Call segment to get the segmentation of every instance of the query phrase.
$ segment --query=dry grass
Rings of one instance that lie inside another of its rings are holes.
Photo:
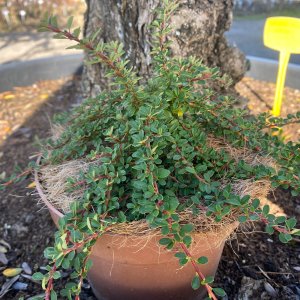
[[[83,160],[72,160],[59,165],[48,165],[41,168],[40,173],[40,180],[42,183],[44,191],[48,201],[56,208],[64,213],[70,212],[70,206],[72,202],[79,201],[82,197],[85,189],[73,189],[70,192],[70,184],[68,180],[72,178],[75,182],[79,181],[80,176],[81,172],[86,173],[91,166],[99,164],[99,160],[91,161],[88,162]]]

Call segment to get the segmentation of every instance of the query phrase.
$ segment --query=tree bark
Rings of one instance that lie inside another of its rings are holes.
[[[223,34],[230,28],[232,18],[233,0],[179,0],[180,5],[172,19],[172,24],[174,29],[171,39],[173,40],[172,51],[174,55],[187,56],[195,56],[202,59],[204,64],[220,67],[223,73],[230,75],[233,80],[233,85],[243,77],[247,69],[247,63],[245,57],[238,48],[229,46]],[[85,17],[85,27],[84,34],[88,35],[101,28],[101,32],[99,38],[106,42],[113,40],[117,40],[123,43],[128,58],[141,76],[148,76],[151,71],[151,61],[150,57],[151,39],[151,33],[149,29],[149,25],[152,21],[154,17],[153,10],[157,8],[162,1],[158,0],[86,0],[87,4],[87,11]],[[93,65],[84,67],[83,82],[83,90],[86,96],[94,96],[101,91],[102,87],[107,87],[108,81],[103,75],[103,67],[99,65]]]

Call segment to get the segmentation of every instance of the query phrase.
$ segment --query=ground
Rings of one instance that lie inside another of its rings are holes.
[[[216,285],[224,288],[228,294],[227,299],[239,300],[272,299],[285,300],[300,299],[300,253],[299,240],[295,239],[288,245],[284,245],[279,242],[277,236],[270,236],[264,233],[261,225],[248,224],[238,231],[235,238],[227,243],[216,277]],[[25,168],[31,156],[38,153],[38,139],[48,136],[51,128],[49,121],[55,113],[68,110],[82,100],[78,96],[78,80],[66,79],[41,82],[29,87],[18,88],[13,91],[0,94],[0,176],[4,177],[12,173],[15,167]],[[43,249],[47,246],[52,245],[55,228],[46,209],[39,203],[37,194],[30,186],[33,178],[29,178],[24,182],[11,186],[5,191],[0,192],[0,288],[8,279],[1,273],[7,267],[16,268],[26,262],[34,272],[47,263],[43,256]],[[237,87],[241,94],[250,99],[249,108],[256,112],[268,109],[272,103],[274,84],[259,82],[246,77]],[[38,283],[33,282],[28,274],[23,271],[18,281],[24,283],[16,285],[4,295],[0,291],[0,298],[9,300],[22,298],[27,299],[43,292]],[[270,196],[273,207],[277,206],[289,216],[300,217],[300,198],[292,197],[289,191],[278,190]],[[294,112],[299,109],[300,101],[300,92],[288,88],[285,93],[284,113]],[[81,300],[95,299],[87,282]],[[294,127],[289,129],[287,134],[289,138],[299,139],[299,129]],[[67,271],[59,285],[67,280],[69,274]],[[20,291],[21,286],[25,289]]]

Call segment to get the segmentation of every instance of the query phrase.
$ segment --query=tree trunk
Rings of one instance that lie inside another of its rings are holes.
[[[180,5],[176,13],[172,18],[172,24],[174,29],[172,37],[173,42],[172,49],[174,55],[195,56],[202,59],[204,63],[210,66],[218,66],[225,73],[231,76],[234,84],[242,78],[246,71],[247,66],[245,56],[236,48],[229,46],[224,36],[225,31],[229,30],[232,20],[233,0],[180,0]],[[140,75],[148,75],[151,71],[150,48],[151,43],[149,25],[153,19],[153,10],[159,6],[162,1],[158,0],[86,0],[87,4],[87,10],[85,18],[85,35],[89,35],[101,28],[101,32],[98,37],[104,41],[118,40],[122,42],[131,64],[136,68]],[[103,75],[103,67],[99,65],[92,65],[84,67],[83,82],[83,88],[85,95],[96,95],[103,87],[107,86],[107,80]]]

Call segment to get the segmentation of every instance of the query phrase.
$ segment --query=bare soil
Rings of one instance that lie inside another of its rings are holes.
[[[228,294],[227,299],[241,300],[252,299],[286,299],[293,300],[300,299],[300,240],[294,240],[287,245],[281,244],[276,235],[270,236],[263,232],[263,226],[259,224],[248,224],[239,231],[236,237],[226,245],[216,278],[216,285],[224,288]],[[33,86],[18,88],[13,91],[0,94],[0,176],[7,176],[13,172],[16,166],[25,169],[31,155],[38,152],[37,140],[49,136],[50,126],[49,120],[57,113],[68,110],[81,101],[78,90],[78,79],[67,78],[62,80],[40,82]],[[29,177],[26,181],[9,187],[8,190],[0,192],[0,246],[3,239],[12,247],[4,246],[7,250],[6,257],[8,261],[6,264],[0,261],[0,289],[7,280],[1,273],[7,267],[20,267],[24,261],[36,272],[40,266],[45,266],[47,262],[43,257],[43,249],[53,243],[53,235],[55,228],[48,213],[38,202],[38,198],[33,189],[28,188],[33,179]],[[249,106],[255,113],[268,109],[271,104],[275,85],[246,78],[237,87],[238,91],[244,96],[250,99]],[[300,197],[291,197],[289,191],[277,190],[270,198],[274,206],[278,206],[289,216],[296,216],[299,220],[300,212]],[[28,285],[25,290],[19,291],[14,288],[5,294],[2,299],[18,299],[23,296],[25,300],[43,292],[39,284],[21,276],[18,280]],[[288,88],[285,95],[284,113],[290,113],[300,109],[300,92]],[[89,300],[95,299],[87,282],[80,299]],[[289,134],[294,139],[299,139],[299,128],[290,128]],[[57,284],[61,287],[68,278],[69,273],[65,272],[65,278]]]

